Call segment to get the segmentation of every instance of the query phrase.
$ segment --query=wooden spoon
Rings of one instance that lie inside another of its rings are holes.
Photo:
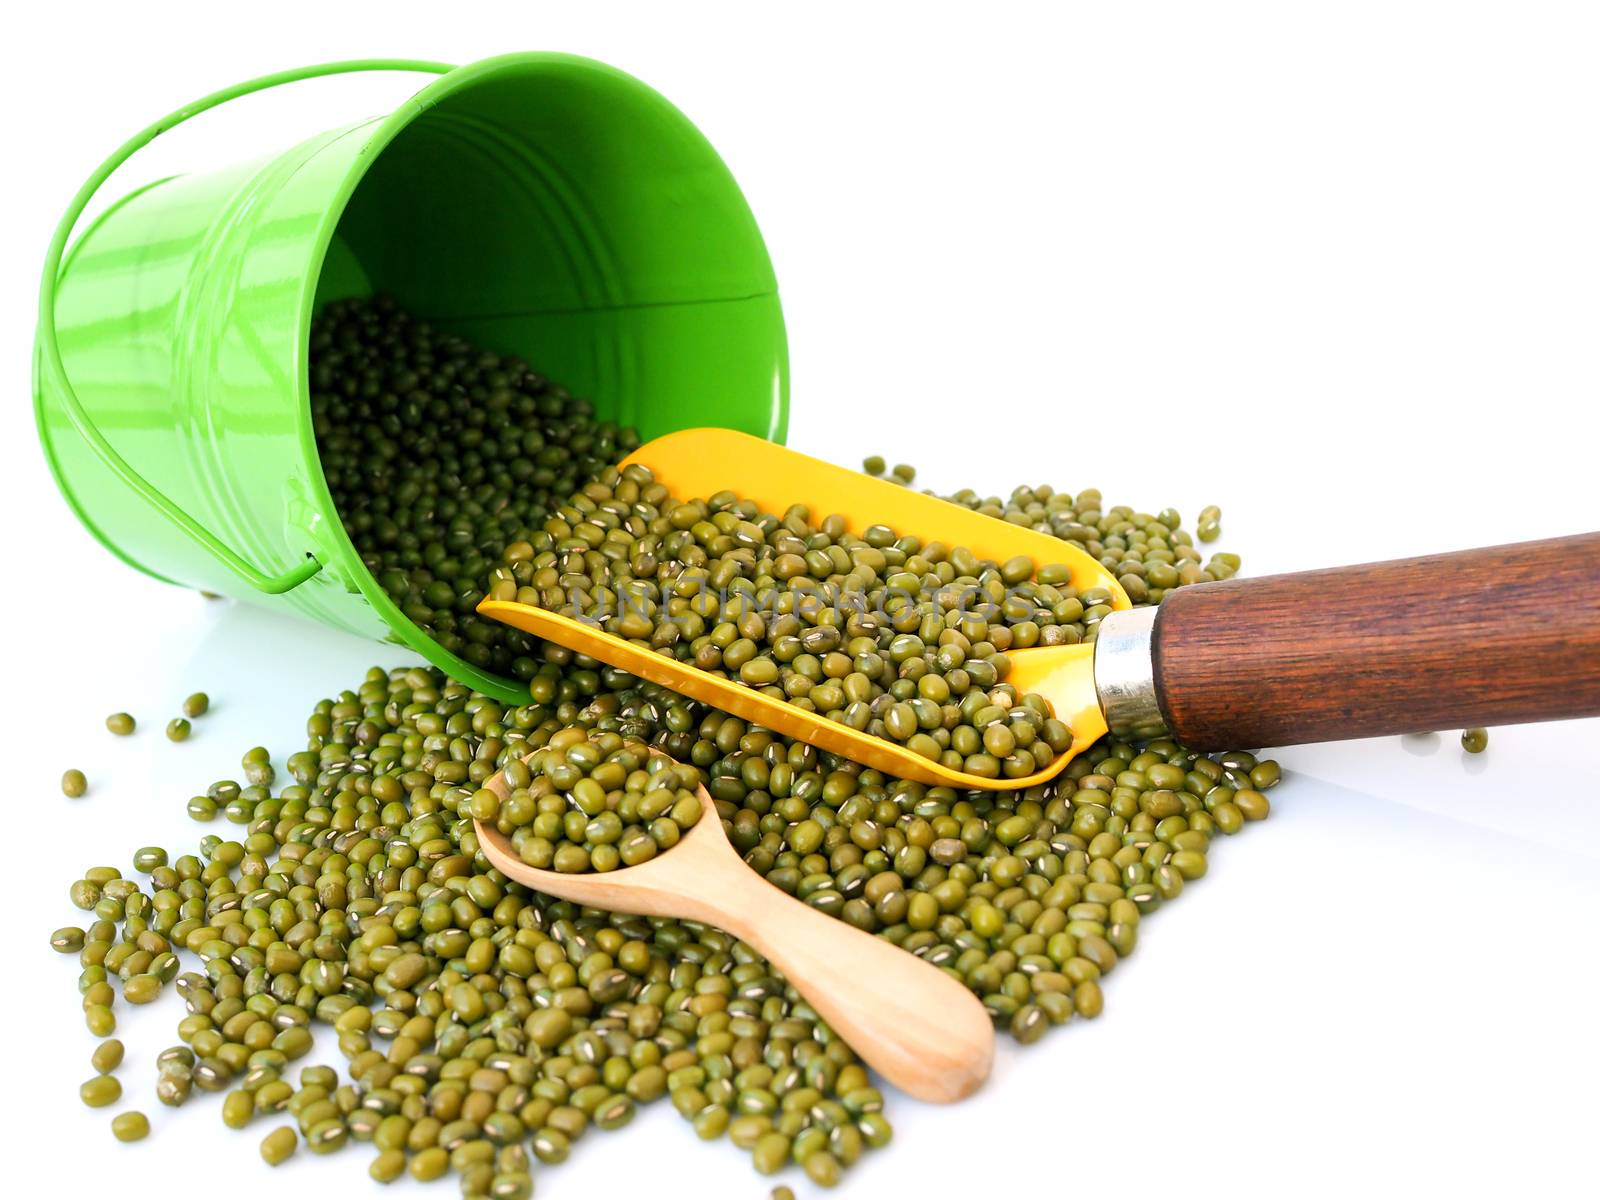
[[[701,817],[676,845],[643,864],[606,873],[565,874],[529,867],[520,860],[507,837],[491,826],[475,821],[480,847],[491,864],[508,877],[542,893],[580,904],[633,914],[687,919],[718,927],[748,943],[780,970],[835,1032],[890,1083],[920,1100],[941,1103],[963,1099],[978,1088],[990,1072],[994,1045],[993,1022],[979,1000],[954,977],[894,945],[818,911],[765,882],[744,863],[727,840],[714,800],[700,787]],[[483,785],[505,799],[510,790],[498,772]]]

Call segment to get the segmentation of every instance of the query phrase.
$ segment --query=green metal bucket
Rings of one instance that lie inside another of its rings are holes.
[[[311,425],[307,367],[309,322],[325,301],[381,292],[440,327],[500,352],[518,355],[647,438],[693,425],[721,425],[782,441],[787,426],[787,345],[773,270],[757,226],[735,180],[707,141],[679,111],[638,80],[590,59],[530,52],[458,67],[393,59],[334,63],[266,76],[211,95],[147,127],[113,154],[75,196],[53,238],[41,286],[34,392],[40,438],[58,485],[80,519],[108,549],[147,575],[296,613],[365,636],[408,646],[459,680],[508,700],[525,695],[525,685],[485,673],[438,646],[390,602],[344,532],[322,473]],[[116,167],[167,128],[240,95],[316,76],[371,70],[419,70],[442,76],[391,114],[324,132],[278,154],[209,173],[168,178],[129,193],[107,209],[67,251],[73,228],[92,195]]]

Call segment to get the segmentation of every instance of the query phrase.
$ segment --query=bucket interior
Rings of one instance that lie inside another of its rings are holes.
[[[315,304],[355,295],[389,294],[404,308],[487,349],[522,357],[542,374],[593,402],[599,415],[637,427],[645,438],[695,425],[723,425],[781,440],[786,417],[787,353],[773,270],[757,226],[736,183],[710,144],[681,113],[638,80],[594,62],[557,56],[525,56],[458,73],[426,92],[372,161],[344,208],[319,276]]]
[[[324,304],[346,298],[385,294],[409,312],[488,350],[521,357],[542,375],[592,403],[598,416],[636,427],[645,439],[684,428],[717,424],[781,442],[787,419],[787,341],[772,267],[752,213],[731,174],[699,130],[661,96],[631,77],[591,60],[534,53],[493,60],[453,71],[382,123],[361,125],[343,136],[369,139],[356,161],[360,173],[330,233],[301,335]],[[508,701],[526,696],[526,684],[485,673],[448,652],[399,611],[340,529],[335,556],[346,587],[362,596],[393,637],[463,681]],[[334,513],[325,480],[318,478],[319,512]]]

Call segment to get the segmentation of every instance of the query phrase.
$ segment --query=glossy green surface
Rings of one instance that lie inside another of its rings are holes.
[[[451,70],[391,114],[321,133],[282,153],[221,170],[158,181],[121,198],[83,233],[64,260],[52,303],[62,367],[83,408],[78,413],[43,335],[35,371],[35,408],[46,456],[68,502],[102,543],[134,567],[167,581],[239,597],[414,649],[458,679],[508,699],[523,694],[521,686],[480,672],[439,648],[397,611],[365,569],[337,519],[315,452],[305,365],[309,321],[323,301],[381,291],[445,329],[531,362],[646,436],[712,423],[782,440],[787,418],[787,348],[774,275],[756,224],[731,174],[690,121],[635,78],[590,60],[555,54],[515,54]],[[361,65],[336,64],[254,82],[190,107],[198,111],[246,91]],[[124,155],[188,115],[182,109],[123,147]]]

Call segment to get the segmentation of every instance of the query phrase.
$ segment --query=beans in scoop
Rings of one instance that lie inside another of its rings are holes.
[[[610,633],[870,735],[893,740],[922,757],[983,778],[1022,778],[1043,769],[1072,744],[1072,733],[1039,694],[1020,692],[1008,682],[1009,650],[1083,642],[1111,608],[1106,588],[1075,589],[1069,566],[1017,557],[1002,563],[874,524],[854,534],[840,515],[817,518],[798,504],[778,517],[727,491],[693,501],[674,498],[642,465],[608,469],[558,509],[533,538],[510,545],[489,580],[489,597],[536,605],[595,623]]]

